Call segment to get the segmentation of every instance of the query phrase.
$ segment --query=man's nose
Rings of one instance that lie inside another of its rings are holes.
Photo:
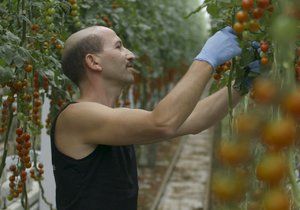
[[[130,50],[126,49],[127,53],[126,51],[126,58],[131,61],[132,61],[136,59],[136,55],[135,57],[134,52],[133,54]]]

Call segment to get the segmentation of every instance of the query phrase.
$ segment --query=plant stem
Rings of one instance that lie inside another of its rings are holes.
[[[235,58],[232,59],[232,64],[227,85],[228,89],[228,102],[229,120],[229,138],[231,138],[233,133],[233,127],[232,123],[233,119],[233,111],[232,94],[232,82],[235,69]],[[233,25],[235,14],[235,7],[233,7],[232,14],[232,25]]]
[[[9,114],[10,112],[9,119],[7,130],[5,134],[4,142],[4,146],[2,160],[0,166],[0,177],[2,177],[2,175],[4,168],[6,164],[6,159],[8,151],[8,142],[9,132],[11,127],[13,116],[13,112],[11,106],[11,105],[10,103],[9,110]]]
[[[294,151],[291,149],[290,149],[288,154],[289,162],[289,178],[293,193],[294,200],[295,206],[296,204],[297,209],[300,209],[300,191],[299,187],[297,183],[297,179],[295,175],[294,165],[295,167],[294,160]]]
[[[41,191],[41,194],[42,198],[47,205],[49,206],[50,210],[53,210],[53,204],[52,204],[48,201],[47,200],[44,194],[44,189],[41,182],[41,179],[38,179],[39,187]],[[34,136],[33,141],[33,145],[32,149],[33,147],[34,163],[34,167],[36,170],[37,171],[38,171],[37,164],[37,157],[35,147],[36,140],[36,136]]]

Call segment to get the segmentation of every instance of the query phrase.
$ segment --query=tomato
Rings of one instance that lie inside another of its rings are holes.
[[[265,194],[263,198],[263,202],[264,210],[290,210],[291,206],[290,202],[290,198],[288,194],[285,192],[279,189],[272,189]]]
[[[16,171],[16,165],[11,165],[9,168],[9,170],[13,172],[14,171]]]
[[[257,6],[263,9],[267,8],[269,6],[270,2],[269,0],[257,0]]]
[[[39,28],[39,25],[35,24],[33,24],[32,23],[31,30],[35,32],[39,30],[40,26]]]
[[[256,168],[256,175],[258,179],[258,180],[263,181],[271,185],[275,185],[285,178],[288,172],[288,168],[287,161],[280,153],[267,153],[258,164]]]
[[[290,146],[295,142],[296,134],[296,127],[295,123],[292,119],[286,118],[285,118],[278,121],[271,122],[268,124],[266,126],[263,130],[262,135],[262,141],[267,145],[273,148],[273,149],[277,150]]]
[[[33,68],[33,66],[29,64],[27,65],[26,65],[24,70],[28,73],[32,72]]]
[[[257,32],[260,28],[260,27],[259,23],[255,20],[251,20],[249,23],[249,30],[252,32]]]
[[[30,162],[26,162],[25,165],[25,167],[28,168],[26,169],[31,168],[31,166],[32,166]]]
[[[236,19],[241,23],[242,23],[248,20],[248,13],[244,11],[238,11],[236,14]]]
[[[21,177],[24,178],[27,176],[27,172],[23,170],[22,172],[21,170]]]
[[[252,9],[254,5],[254,1],[252,0],[243,0],[242,2],[242,6],[243,10],[248,11]]]
[[[223,71],[223,66],[221,65],[216,68],[216,72],[217,74],[221,74]]]
[[[297,119],[298,120],[300,120],[300,91],[299,89],[287,95],[283,100],[282,105],[282,109],[293,117]]]
[[[70,15],[73,16],[73,17],[78,15],[78,11],[76,10],[72,10]]]
[[[253,17],[256,19],[260,19],[262,17],[264,13],[263,9],[259,8],[255,8],[252,13]]]
[[[268,58],[265,56],[264,55],[261,59],[261,64],[265,65],[268,64]]]
[[[22,135],[22,140],[26,141],[25,142],[29,141],[31,136],[29,135],[31,134],[26,133]]]
[[[53,8],[49,8],[47,11],[48,16],[49,15],[51,15],[55,14],[55,9]]]
[[[238,22],[236,22],[233,27],[234,30],[238,33],[242,33],[244,31],[244,27],[243,24],[242,24]]]
[[[215,80],[220,80],[222,76],[221,74],[214,74],[213,77]]]
[[[20,136],[23,134],[23,129],[20,127],[16,129],[16,133],[19,137]]]
[[[10,182],[14,182],[15,180],[15,176],[13,175],[12,174],[9,178],[9,179]],[[14,171],[15,171],[15,170],[14,169]]]
[[[269,104],[273,102],[277,94],[277,88],[275,84],[275,83],[270,80],[262,78],[259,78],[254,81],[252,90],[251,97],[256,103],[263,104]]]
[[[231,66],[231,61],[226,61],[225,64],[229,69]]]
[[[238,135],[251,136],[257,132],[259,126],[259,122],[257,118],[253,115],[246,114],[242,114],[238,116],[237,116],[235,120],[234,125],[235,130]]]
[[[243,195],[244,195],[246,188],[246,181],[244,177],[237,174],[230,174],[223,172],[216,172],[213,177],[212,182],[212,191],[216,198],[222,201],[224,201],[241,200]]]
[[[267,52],[269,48],[269,45],[266,43],[264,43],[260,45],[260,47],[262,51],[263,52]]]
[[[218,153],[221,162],[225,163],[223,164],[233,165],[237,165],[243,163],[244,163],[250,159],[251,152],[249,143],[241,141],[237,142],[234,141],[222,140],[220,146]]]
[[[46,16],[45,21],[48,25],[49,24],[53,22],[53,17],[49,16]]]
[[[44,167],[42,163],[40,163],[37,165],[39,166],[37,167],[42,169]]]
[[[78,5],[76,3],[72,5],[72,10],[78,10]]]
[[[68,0],[68,1],[71,5],[76,4],[77,1],[75,0]]]
[[[62,49],[62,45],[60,44],[56,44],[55,48],[56,46],[56,49]]]

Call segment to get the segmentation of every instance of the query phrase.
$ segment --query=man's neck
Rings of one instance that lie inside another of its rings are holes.
[[[110,107],[114,107],[116,101],[119,97],[122,91],[122,88],[118,87],[110,87],[103,85],[93,85],[89,84],[85,84],[81,86],[80,91],[80,97],[75,101],[82,102],[86,101],[99,103]]]

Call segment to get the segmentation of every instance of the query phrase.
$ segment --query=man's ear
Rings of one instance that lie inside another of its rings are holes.
[[[88,68],[92,70],[98,71],[102,71],[102,68],[100,64],[100,59],[98,58],[97,60],[97,57],[91,54],[87,54],[85,57],[85,63]]]

